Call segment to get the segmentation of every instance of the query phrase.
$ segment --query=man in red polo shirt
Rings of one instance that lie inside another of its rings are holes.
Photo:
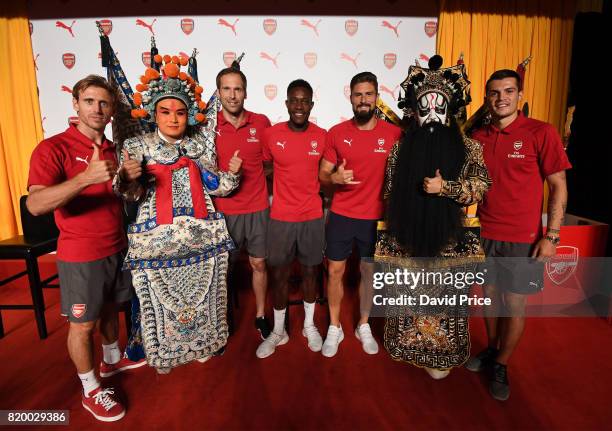
[[[308,341],[308,347],[315,352],[321,351],[322,339],[314,323],[314,314],[316,295],[316,272],[323,259],[324,239],[324,221],[318,176],[319,166],[326,144],[326,131],[308,120],[313,104],[313,89],[307,81],[299,79],[288,84],[286,105],[289,115],[289,121],[277,124],[264,132],[264,160],[273,162],[274,179],[272,207],[268,232],[268,264],[271,270],[274,289],[274,325],[272,333],[261,343],[256,352],[257,357],[264,358],[274,353],[276,346],[284,344],[289,340],[284,326],[286,310],[288,303],[288,283],[291,262],[297,257],[302,266],[305,318],[302,334]]]
[[[117,173],[117,161],[114,144],[105,138],[104,131],[113,114],[116,98],[113,88],[101,76],[91,75],[77,82],[73,89],[73,106],[79,118],[78,125],[72,125],[64,132],[42,141],[35,149],[31,157],[29,174],[27,207],[32,214],[39,215],[53,211],[60,232],[57,251],[57,263],[60,282],[62,312],[70,322],[68,337],[68,350],[83,385],[82,405],[100,421],[114,421],[124,416],[125,411],[111,388],[102,388],[94,372],[92,337],[98,319],[103,345],[103,358],[100,368],[101,377],[106,377],[124,370],[145,365],[145,360],[133,362],[121,357],[118,345],[118,304],[130,300],[132,293],[130,273],[121,270],[123,262],[123,252],[127,245],[122,220],[122,206],[118,197],[113,193],[111,181]],[[126,176],[122,168],[117,174]]]
[[[242,159],[242,175],[239,188],[228,197],[218,197],[214,199],[218,211],[225,213],[228,230],[237,247],[230,255],[230,265],[235,265],[242,247],[246,247],[252,272],[252,286],[255,294],[256,304],[255,326],[263,340],[270,335],[270,328],[265,316],[265,305],[267,284],[266,255],[266,239],[269,214],[268,196],[263,166],[261,136],[264,129],[270,127],[270,122],[265,115],[250,112],[244,109],[247,83],[246,76],[238,68],[230,67],[220,71],[215,79],[223,110],[218,115],[216,144],[219,168],[226,171],[233,156]],[[235,290],[232,266],[228,272],[228,284]]]
[[[392,147],[400,138],[401,130],[397,127],[379,119],[374,115],[378,93],[377,77],[369,72],[362,72],[353,77],[350,84],[352,105],[354,117],[331,128],[328,133],[328,144],[321,163],[319,178],[323,184],[336,186],[333,197],[326,230],[326,253],[329,263],[328,297],[331,323],[322,350],[323,356],[330,357],[335,355],[344,336],[340,321],[340,311],[343,294],[342,281],[347,259],[351,253],[355,241],[362,260],[360,264],[361,278],[359,291],[361,304],[359,321],[355,334],[367,354],[378,353],[378,345],[372,335],[368,322],[371,305],[371,296],[373,264],[371,260],[375,249],[377,221],[383,217],[383,201],[382,194],[387,158]]]
[[[483,246],[487,257],[495,258],[495,265],[487,265],[487,285],[483,286],[485,295],[492,300],[491,306],[485,307],[488,348],[467,362],[466,367],[473,371],[487,370],[491,372],[489,388],[491,395],[498,400],[507,400],[510,394],[507,365],[511,355],[518,344],[524,329],[524,314],[527,295],[540,292],[543,287],[543,261],[555,255],[567,200],[565,169],[571,168],[558,133],[550,124],[524,117],[518,110],[522,87],[520,75],[512,70],[500,70],[492,74],[486,84],[486,103],[493,119],[489,125],[476,131],[472,136],[483,145],[484,159],[493,184],[478,208]],[[542,225],[543,183],[545,179],[549,188],[547,234],[542,237]]]

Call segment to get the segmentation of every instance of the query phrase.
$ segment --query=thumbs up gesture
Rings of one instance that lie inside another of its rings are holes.
[[[431,194],[438,194],[442,191],[443,179],[439,169],[436,169],[435,176],[434,178],[426,177],[424,178],[423,189],[426,193]]]
[[[89,185],[102,183],[112,179],[116,172],[116,164],[111,160],[105,160],[101,153],[100,148],[97,144],[93,144],[93,152],[87,168],[83,173],[85,180]]]
[[[338,167],[335,173],[331,177],[333,184],[344,185],[348,184],[352,185],[359,184],[362,182],[360,181],[354,181],[354,171],[352,170],[345,169],[346,165],[346,159],[343,159],[342,163]]]
[[[139,178],[142,174],[142,167],[141,163],[136,160],[131,159],[129,153],[124,148],[122,151],[123,158],[123,162],[119,170],[119,175],[123,181],[132,182]]]
[[[233,155],[229,162],[229,172],[233,174],[238,174],[241,168],[242,163],[242,159],[238,157],[239,151],[241,150],[236,150]]]

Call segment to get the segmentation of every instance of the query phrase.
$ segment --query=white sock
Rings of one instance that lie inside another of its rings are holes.
[[[121,353],[118,347],[118,341],[114,341],[116,342],[106,345],[102,344],[103,352],[103,359],[105,363],[110,364],[116,364],[121,358]]]
[[[97,378],[95,374],[93,369],[88,372],[82,374],[78,373],[80,379],[83,386],[83,390],[86,397],[89,396],[90,392],[96,389],[101,385]]]
[[[274,326],[272,331],[281,336],[284,332],[285,320],[286,308],[281,310],[273,309],[274,313]]]
[[[314,320],[315,302],[311,303],[304,301],[303,303],[305,312],[304,327],[314,326]]]

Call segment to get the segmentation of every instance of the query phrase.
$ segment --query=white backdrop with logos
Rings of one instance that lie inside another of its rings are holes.
[[[306,79],[313,86],[315,106],[310,119],[325,129],[352,116],[348,95],[348,85],[352,76],[359,72],[368,70],[378,75],[380,95],[399,114],[396,103],[401,83],[406,76],[408,67],[418,59],[423,66],[435,51],[436,19],[420,17],[340,17],[318,16],[297,17],[217,16],[167,17],[106,17],[82,19],[34,20],[30,24],[45,137],[61,132],[75,114],[71,103],[71,88],[78,80],[91,73],[107,76],[99,58],[100,46],[95,20],[101,20],[130,83],[134,89],[145,69],[151,36],[155,37],[160,54],[188,55],[197,47],[198,73],[207,100],[214,90],[216,74],[236,56],[245,53],[241,66],[248,79],[246,108],[267,115],[273,123],[287,120],[287,113],[284,104],[287,84],[297,78]]]

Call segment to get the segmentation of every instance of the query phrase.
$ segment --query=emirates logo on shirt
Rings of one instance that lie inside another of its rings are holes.
[[[384,147],[385,143],[385,139],[383,138],[379,138],[377,144],[378,142],[378,147],[374,149],[374,152],[379,153],[386,153],[387,151]]]
[[[311,146],[311,151],[308,152],[308,155],[317,156],[321,155],[320,154],[317,150],[318,142],[313,140],[310,144]]]
[[[513,144],[514,153],[510,153],[506,156],[510,159],[524,159],[525,155],[520,153],[521,148],[522,150],[523,142],[521,141],[515,141]]]
[[[250,128],[249,131],[249,138],[247,138],[247,142],[259,142],[259,140],[256,136],[257,132],[257,129],[255,128]]]

